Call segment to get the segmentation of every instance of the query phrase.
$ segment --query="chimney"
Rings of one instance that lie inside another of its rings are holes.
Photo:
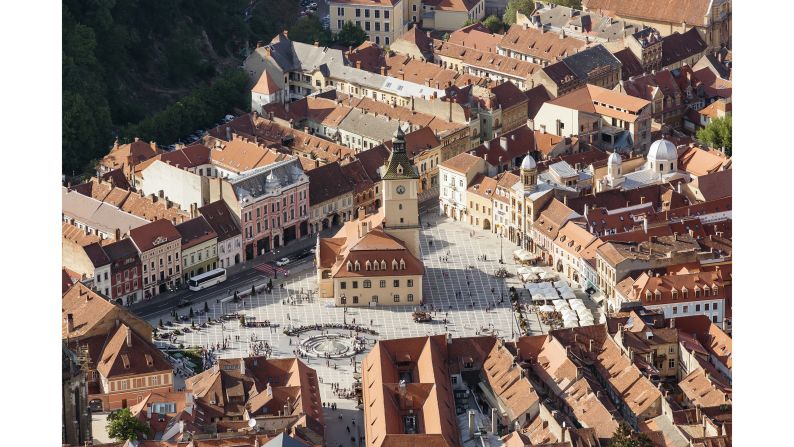
[[[314,45],[315,47],[319,47],[319,43],[318,41],[314,41]]]
[[[501,138],[500,136],[500,145],[503,150],[506,151],[508,150],[508,140],[506,137],[502,136]]]
[[[670,327],[671,329],[675,329],[675,318],[671,318],[670,321]]]
[[[357,69],[361,69],[361,62],[362,61],[358,60],[356,62],[356,67]]]
[[[230,125],[225,128],[226,132],[226,139],[227,141],[231,141],[232,139],[232,133]]]
[[[561,429],[560,441],[558,442],[562,443],[566,443],[567,435],[567,431],[568,429],[565,422],[563,422]]]
[[[151,148],[156,151],[158,150],[157,147],[156,143],[153,141],[151,141],[150,144]]]
[[[74,331],[74,318],[72,313],[68,313],[66,318],[67,334],[69,334]]]
[[[185,429],[185,424],[184,420],[180,420],[179,423],[179,431],[180,433],[184,433]]]
[[[158,197],[160,198],[164,198],[164,192],[163,190],[159,190],[158,193]]]
[[[380,69],[380,74],[384,76],[386,76],[386,68],[385,66],[381,66]]]
[[[469,410],[468,415],[468,422],[469,433],[473,438],[475,431],[476,427],[475,426],[475,411],[473,410]]]
[[[126,340],[126,344],[128,348],[131,348],[132,346],[132,332],[131,328],[127,327]]]
[[[589,352],[593,352],[593,344],[594,340],[590,339],[592,340],[589,340]]]

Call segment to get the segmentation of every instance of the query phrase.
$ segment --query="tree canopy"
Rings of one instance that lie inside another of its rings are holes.
[[[516,23],[516,12],[520,12],[528,17],[534,10],[535,6],[533,0],[509,0],[503,16],[504,23],[509,26]]]
[[[333,42],[333,37],[330,30],[324,29],[320,20],[317,16],[312,14],[300,18],[289,30],[289,38],[294,41],[310,44],[317,42],[322,46],[330,46]]]
[[[62,5],[62,108],[62,170],[65,175],[79,174],[90,166],[90,161],[99,158],[107,153],[119,129],[139,124],[154,113],[164,110],[178,101],[186,101],[196,89],[206,87],[229,69],[239,66],[247,51],[258,41],[268,41],[276,34],[297,21],[299,9],[298,0],[274,0],[251,2],[247,0],[97,0],[93,1],[63,0]],[[213,119],[217,120],[232,110],[227,109]]]
[[[732,121],[731,114],[727,113],[724,118],[717,118],[713,120],[705,127],[697,132],[696,137],[698,140],[715,148],[724,148],[726,154],[730,156],[732,153]]]
[[[653,447],[653,443],[651,441],[645,434],[634,432],[632,428],[625,422],[621,422],[612,437],[609,444],[610,447]]]
[[[106,429],[109,437],[114,439],[118,442],[123,442],[128,440],[133,441],[138,440],[151,435],[152,431],[148,424],[133,416],[129,408],[125,408],[112,413],[108,417],[108,422]]]
[[[334,37],[336,43],[344,47],[356,47],[362,44],[367,38],[366,32],[358,26],[347,20],[343,25],[339,32]]]

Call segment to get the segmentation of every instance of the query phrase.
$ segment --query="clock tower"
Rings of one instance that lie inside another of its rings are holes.
[[[417,181],[419,177],[410,161],[405,148],[405,134],[399,125],[392,140],[392,152],[384,167],[385,171],[382,177],[382,201],[384,209],[384,231],[403,241],[411,253],[421,260],[419,248],[419,221]]]

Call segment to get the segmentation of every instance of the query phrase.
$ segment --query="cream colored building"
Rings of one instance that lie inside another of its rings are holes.
[[[346,22],[350,22],[361,28],[367,33],[369,40],[381,46],[387,46],[404,32],[406,23],[404,13],[408,5],[409,0],[329,0],[330,16],[330,28],[332,33],[337,34]]]
[[[421,17],[422,27],[425,29],[432,29],[442,31],[453,31],[465,26],[467,21],[477,21],[485,17],[485,0],[473,0],[453,2],[442,0],[424,0],[421,5],[422,11]],[[412,10],[412,18],[415,13]]]
[[[419,249],[419,222],[417,184],[418,176],[405,151],[404,133],[398,129],[392,142],[393,150],[382,175],[382,207],[377,214],[366,216],[363,208],[359,208],[357,219],[346,222],[333,238],[320,238],[317,244],[316,259],[320,298],[333,298],[336,306],[419,305],[423,303],[422,284],[424,270]]]

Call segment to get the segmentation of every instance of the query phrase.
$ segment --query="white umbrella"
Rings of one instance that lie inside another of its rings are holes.
[[[566,328],[572,328],[579,327],[579,323],[577,321],[571,320],[565,320],[563,326]]]
[[[555,310],[554,306],[552,306],[547,304],[540,307],[539,310],[545,312],[551,312]]]
[[[525,267],[521,266],[516,269],[516,270],[518,274],[523,275],[529,274],[533,272],[532,271]]]

